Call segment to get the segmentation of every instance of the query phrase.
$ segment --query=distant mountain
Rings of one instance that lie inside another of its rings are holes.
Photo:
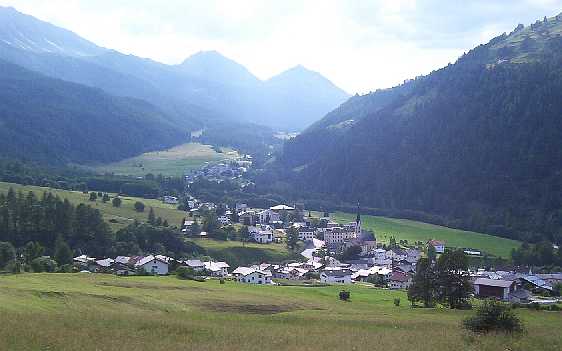
[[[267,97],[264,115],[269,119],[267,124],[279,126],[292,126],[288,129],[295,131],[301,130],[316,121],[337,106],[347,100],[349,95],[320,74],[299,65],[271,78],[265,82],[265,93]]]
[[[202,80],[206,80],[214,82],[226,82],[230,84],[241,85],[247,84],[259,86],[262,82],[243,66],[215,51],[201,51],[189,57],[180,64],[176,66],[180,71],[185,73],[190,76]]]
[[[0,60],[0,148],[2,157],[28,159],[58,164],[75,163],[108,162],[136,155],[150,150],[161,149],[185,142],[187,135],[181,132],[165,119],[164,114],[152,105],[140,100],[110,96],[101,90],[50,78]]]
[[[0,7],[0,58],[51,77],[99,88],[114,95],[138,98],[148,101],[163,110],[170,121],[187,130],[210,128],[217,120],[234,122],[238,126],[245,121],[288,130],[301,129],[322,116],[343,101],[341,91],[319,75],[308,72],[293,74],[289,72],[264,83],[257,78],[244,67],[214,51],[200,52],[188,58],[180,65],[167,65],[100,47],[69,31],[20,13],[12,8]],[[305,86],[319,90],[316,95],[313,90],[305,90],[300,87]],[[285,108],[287,101],[291,102],[292,108]],[[298,85],[291,87],[291,82]]]
[[[11,7],[0,7],[0,42],[11,47],[37,53],[46,53],[80,57],[98,55],[102,53],[106,50],[80,37],[72,32],[52,25],[46,22],[40,21],[31,16],[25,15],[20,13]]]
[[[295,193],[305,196],[318,193],[349,203],[361,202],[362,206],[399,211],[412,211],[441,217],[445,224],[534,241],[546,238],[556,242],[562,242],[562,146],[562,14],[555,17],[539,21],[528,27],[518,26],[511,34],[504,34],[462,56],[456,63],[400,86],[361,96],[355,96],[286,144],[280,161],[272,174],[279,174],[279,181],[290,180]]]

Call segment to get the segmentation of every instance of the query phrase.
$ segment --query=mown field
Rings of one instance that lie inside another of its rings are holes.
[[[201,167],[207,162],[213,162],[220,161],[224,159],[232,159],[238,156],[237,152],[226,148],[222,149],[223,153],[218,153],[210,146],[197,143],[189,143],[177,146],[168,150],[151,152],[117,162],[108,164],[91,166],[87,168],[101,174],[108,173],[112,173],[118,175],[143,176],[149,173],[156,174],[161,174],[167,176],[180,176],[191,170],[197,169]]]
[[[226,261],[232,266],[245,265],[264,262],[281,262],[292,258],[303,259],[299,254],[291,254],[288,250],[285,244],[274,244],[244,243],[237,241],[223,241],[207,239],[188,239],[204,249],[205,249],[209,255],[216,259]]]
[[[519,247],[521,243],[517,241],[499,237],[470,231],[466,231],[409,220],[383,217],[362,215],[362,223],[364,228],[374,230],[379,242],[389,242],[390,237],[395,237],[397,241],[402,240],[408,240],[408,242],[425,241],[432,239],[444,240],[449,247],[470,248],[478,249],[493,255],[506,258],[510,258],[510,253],[513,248]],[[335,221],[344,223],[355,220],[355,214],[338,212],[332,215]]]
[[[111,202],[103,203],[100,198],[95,202],[89,201],[89,194],[83,194],[83,192],[62,190],[50,188],[33,186],[25,186],[17,184],[0,182],[0,192],[8,193],[7,192],[11,186],[17,191],[27,192],[32,191],[39,197],[46,191],[53,193],[64,199],[68,199],[72,203],[76,205],[84,203],[100,210],[104,218],[111,226],[115,230],[125,227],[130,224],[136,219],[141,222],[147,220],[149,208],[154,207],[155,215],[168,220],[170,225],[180,226],[182,220],[185,216],[185,212],[177,210],[175,206],[162,203],[161,200],[122,196],[122,205],[118,208],[112,206]],[[134,210],[134,203],[139,200],[145,204],[145,211],[141,213]],[[110,193],[112,199],[115,195]]]
[[[336,298],[341,287],[296,287],[252,286],[231,282],[221,285],[216,281],[198,282],[179,280],[173,277],[139,277],[119,278],[111,275],[91,274],[24,274],[15,276],[0,276],[0,349],[14,351],[54,350],[61,351],[112,351],[133,350],[137,351],[212,350],[386,350],[495,350],[562,350],[562,314],[555,312],[516,310],[527,326],[527,333],[520,338],[503,335],[473,336],[460,329],[460,321],[472,312],[441,309],[413,309],[408,306],[404,293],[357,286],[349,287],[352,302],[341,302]],[[402,302],[399,308],[393,305],[393,301],[398,296]]]

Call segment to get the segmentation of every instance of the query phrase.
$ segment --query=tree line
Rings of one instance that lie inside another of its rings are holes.
[[[39,196],[32,192],[16,192],[11,187],[6,194],[0,192],[0,241],[7,252],[11,252],[10,246],[19,257],[24,257],[23,263],[30,264],[32,259],[42,256],[50,256],[60,265],[71,263],[71,257],[84,254],[94,257],[108,257],[116,255],[137,255],[151,253],[167,254],[173,257],[187,256],[199,252],[200,248],[185,242],[180,238],[177,228],[165,226],[163,221],[154,218],[152,223],[144,224],[136,222],[114,233],[103,219],[100,211],[82,203],[75,205],[49,192],[45,192]]]

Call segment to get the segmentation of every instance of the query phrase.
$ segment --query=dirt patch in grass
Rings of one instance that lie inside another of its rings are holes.
[[[260,304],[238,303],[234,303],[211,301],[212,302],[207,302],[202,305],[205,309],[215,312],[240,313],[245,314],[269,315],[300,310],[319,310],[322,309],[314,306],[305,306],[294,304]]]
[[[116,283],[103,282],[95,285],[102,286],[125,288],[143,289],[150,290],[186,290],[207,291],[211,290],[203,287],[185,286],[166,286],[149,284],[137,283]]]
[[[67,297],[66,293],[62,292],[52,291],[33,291],[34,294],[40,298],[45,299],[66,299]]]

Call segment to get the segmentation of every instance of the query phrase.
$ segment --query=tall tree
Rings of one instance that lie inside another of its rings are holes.
[[[72,264],[73,260],[73,254],[71,249],[64,239],[60,235],[56,241],[54,253],[54,257],[56,262],[60,265]]]
[[[433,307],[437,298],[437,275],[432,262],[429,258],[421,258],[416,265],[416,272],[413,278],[413,280],[408,290],[408,299],[414,304],[417,302],[423,302],[424,308]]]
[[[440,301],[447,304],[451,309],[460,308],[467,305],[471,293],[473,289],[470,280],[470,276],[468,270],[468,258],[462,249],[456,250],[449,250],[440,256],[437,262],[437,281],[438,285],[437,296]]]

